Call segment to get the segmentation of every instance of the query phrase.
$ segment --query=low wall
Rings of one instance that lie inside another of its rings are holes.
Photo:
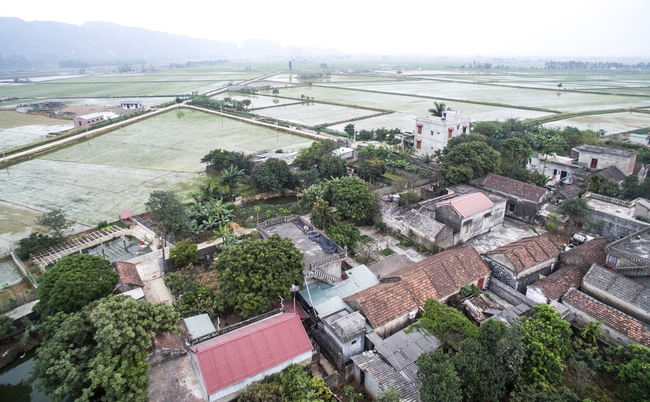
[[[498,296],[510,303],[514,305],[525,304],[531,307],[537,304],[536,302],[523,295],[499,280],[493,277],[490,278],[489,290]]]

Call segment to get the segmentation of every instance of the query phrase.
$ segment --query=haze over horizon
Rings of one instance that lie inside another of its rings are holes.
[[[198,38],[235,43],[240,46],[248,39],[263,39],[277,41],[286,46],[333,48],[344,54],[378,54],[402,56],[435,55],[523,57],[530,56],[593,58],[649,58],[650,50],[646,40],[650,37],[650,2],[642,0],[593,0],[526,2],[511,0],[459,0],[453,3],[438,1],[425,2],[409,0],[381,5],[377,3],[334,0],[319,5],[290,0],[265,1],[253,0],[242,3],[207,3],[191,6],[183,3],[133,2],[118,0],[100,6],[77,0],[50,2],[39,0],[34,2],[6,2],[0,11],[0,16],[21,18],[26,21],[52,21],[80,25],[87,21],[101,21]]]

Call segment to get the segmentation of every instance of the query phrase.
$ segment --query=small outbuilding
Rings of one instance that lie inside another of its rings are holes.
[[[140,300],[144,298],[144,294],[143,289],[145,285],[142,280],[138,272],[136,265],[132,263],[121,261],[113,263],[113,266],[119,277],[119,282],[114,292],[116,294],[122,294],[130,296]]]
[[[516,180],[491,173],[482,178],[476,179],[476,183],[484,188],[486,191],[497,194],[507,199],[505,210],[506,216],[530,222],[532,222],[541,206],[550,198],[550,193],[547,189]]]
[[[142,102],[140,101],[132,101],[128,100],[126,101],[122,101],[121,103],[121,107],[128,110],[135,109],[143,109],[144,107]]]
[[[96,124],[102,122],[106,120],[105,113],[91,113],[93,114],[88,114],[74,117],[73,122],[74,127],[84,127]]]

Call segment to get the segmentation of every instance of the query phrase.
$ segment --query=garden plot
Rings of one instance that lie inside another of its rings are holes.
[[[66,124],[52,125],[33,125],[17,127],[6,129],[0,129],[0,150],[5,150],[22,145],[28,144],[43,139],[48,133],[55,133],[72,129],[74,126],[70,123]],[[59,122],[63,122],[66,120],[59,120]]]
[[[557,127],[572,126],[582,130],[590,129],[596,131],[601,130],[605,130],[606,134],[615,134],[632,131],[637,129],[650,127],[650,114],[625,112],[620,113],[597,115],[576,117],[547,123],[544,124],[545,127]]]
[[[279,98],[269,96],[251,95],[243,95],[240,93],[233,93],[231,92],[226,94],[220,94],[214,98],[217,99],[222,99],[227,96],[235,100],[241,101],[247,99],[251,101],[251,105],[248,109],[253,111],[256,114],[255,109],[273,106],[283,105],[296,102],[296,100],[287,99],[283,98]],[[282,90],[279,95],[282,96]]]
[[[281,107],[264,109],[257,111],[259,115],[275,119],[283,120],[311,126],[330,123],[373,115],[379,113],[376,111],[352,108],[315,103],[303,103],[298,105],[292,105]]]

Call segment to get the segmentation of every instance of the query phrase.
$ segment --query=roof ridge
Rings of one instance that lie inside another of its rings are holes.
[[[643,290],[645,289],[645,285],[642,285],[639,289],[634,297],[631,301],[633,304]]]

